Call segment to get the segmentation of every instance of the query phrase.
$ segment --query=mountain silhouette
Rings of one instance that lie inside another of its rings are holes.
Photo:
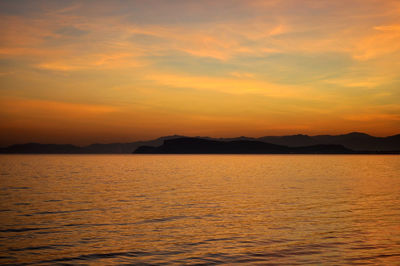
[[[279,145],[258,141],[241,140],[227,141],[221,141],[198,138],[177,138],[177,139],[164,140],[164,144],[158,147],[142,146],[136,149],[134,153],[141,154],[316,154],[349,154],[354,153],[352,150],[348,149],[341,145],[318,145],[302,147],[291,147]]]
[[[376,137],[363,133],[353,132],[348,134],[336,135],[322,135],[312,136],[297,134],[299,135],[279,136],[267,136],[254,139],[255,140],[292,147],[296,147],[326,144],[333,144],[342,145],[347,148],[357,151],[369,151],[373,152],[392,151],[400,151],[400,134],[387,137]]]
[[[253,141],[284,146],[295,148],[300,147],[320,145],[341,145],[348,149],[356,151],[362,151],[365,153],[376,153],[400,151],[400,134],[387,137],[375,137],[364,133],[354,132],[353,133],[338,135],[324,135],[310,136],[301,134],[284,136],[266,136],[258,138],[254,138],[242,136],[235,138],[213,138],[205,136],[201,137],[194,137],[208,140],[221,141],[225,142],[234,141]],[[172,135],[146,141],[140,141],[125,143],[93,144],[81,147],[67,144],[46,144],[32,143],[12,145],[4,148],[0,148],[0,153],[21,153],[19,154],[28,153],[71,154],[75,153],[80,154],[130,154],[140,146],[156,147],[163,145],[164,141],[187,137],[179,135]]]
[[[26,144],[18,144],[10,146],[9,147],[0,149],[0,153],[17,154],[23,154],[27,153],[38,154],[74,154],[81,153],[81,149],[80,147],[68,144],[46,144],[32,143],[28,143]]]
[[[100,144],[92,144],[88,146],[82,147],[80,153],[95,154],[128,154],[130,153],[140,146],[146,145],[151,146],[158,146],[163,144],[164,140],[172,139],[182,137],[184,136],[173,135],[171,136],[166,136],[158,138],[153,140],[145,141],[141,141],[126,143],[122,143]]]
[[[332,144],[340,144],[351,149],[357,150],[380,151],[400,150],[400,134],[384,138],[371,136],[364,133],[355,132],[347,134],[333,136],[329,135],[321,135],[312,137],[317,143]]]
[[[281,136],[267,136],[259,138],[257,140],[265,142],[272,143],[280,145],[284,145],[292,147],[308,146],[313,145],[321,144],[325,144],[326,143],[321,143],[317,141],[311,137],[307,135],[297,134],[299,135]]]
[[[126,143],[95,144],[90,145],[81,147],[73,145],[67,144],[41,144],[37,143],[17,144],[9,146],[4,148],[0,148],[0,153],[11,154],[129,154],[133,151],[140,146],[145,145],[154,146],[158,146],[163,144],[164,140],[182,137],[178,135],[171,136],[167,136],[158,138],[153,140],[145,141],[141,141]]]

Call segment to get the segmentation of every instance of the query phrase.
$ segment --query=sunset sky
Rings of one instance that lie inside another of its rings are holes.
[[[12,1],[2,0],[0,6],[0,146],[28,142],[85,144],[134,141],[174,134],[222,137],[303,134],[336,134],[357,131],[379,136],[386,136],[400,133],[400,1],[396,0],[218,0],[74,1]]]

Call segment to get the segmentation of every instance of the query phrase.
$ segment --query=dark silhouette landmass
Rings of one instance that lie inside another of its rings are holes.
[[[392,136],[386,137],[375,137],[364,133],[354,132],[349,134],[337,135],[319,135],[315,136],[301,135],[297,135],[277,137],[263,137],[259,139],[259,140],[271,143],[290,146],[294,147],[299,146],[304,146],[320,144],[335,144],[342,145],[350,149],[362,151],[387,151],[400,150],[400,134]]]
[[[367,153],[378,154],[385,153],[398,154],[400,150],[400,134],[387,137],[376,137],[363,133],[353,132],[353,133],[338,135],[326,135],[310,136],[301,134],[285,136],[268,136],[257,138],[252,138],[243,136],[235,138],[226,138],[194,137],[202,139],[221,142],[244,141],[250,141],[258,143],[257,146],[261,143],[273,144],[290,148],[318,147],[321,145],[341,145],[347,149],[361,153]],[[94,144],[82,147],[68,144],[42,144],[36,143],[18,144],[3,148],[0,148],[0,153],[15,154],[130,154],[138,148],[143,146],[156,147],[163,145],[164,141],[188,137],[176,135],[157,138],[153,140],[124,143]],[[255,148],[252,153],[256,153],[259,148]]]
[[[0,150],[0,153],[15,154],[73,154],[80,153],[81,150],[80,147],[68,144],[46,144],[32,143],[28,143],[26,144],[18,144],[7,147]]]
[[[140,146],[144,145],[153,146],[158,146],[163,144],[164,140],[182,137],[183,136],[174,135],[172,136],[161,137],[153,140],[145,141],[140,141],[128,143],[121,143],[99,144],[93,144],[86,146],[81,147],[73,145],[67,144],[43,144],[37,143],[17,144],[9,146],[4,148],[0,148],[0,153],[7,154],[131,154],[134,150]]]
[[[164,140],[164,144],[158,147],[142,146],[136,149],[134,153],[141,154],[349,154],[354,152],[341,145],[316,145],[304,147],[291,147],[273,144],[257,141],[242,140],[226,141],[209,140],[200,138],[177,138],[177,139]]]
[[[146,145],[151,146],[158,146],[163,144],[164,140],[172,139],[182,137],[184,136],[173,135],[171,136],[166,136],[158,138],[153,140],[145,141],[141,141],[126,143],[122,143],[100,144],[92,144],[88,146],[81,147],[81,153],[96,154],[129,154],[133,151],[140,146]]]

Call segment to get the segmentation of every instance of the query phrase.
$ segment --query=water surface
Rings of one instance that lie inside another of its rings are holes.
[[[376,155],[1,155],[0,163],[0,264],[16,263],[37,264],[216,264],[322,264],[326,265],[351,264],[396,264],[400,259],[400,156]]]

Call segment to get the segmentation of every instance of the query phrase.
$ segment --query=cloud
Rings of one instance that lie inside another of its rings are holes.
[[[371,77],[372,76],[367,77],[363,78],[365,77],[356,76],[356,77],[349,78],[345,78],[325,79],[323,82],[330,84],[339,85],[339,86],[348,88],[357,87],[368,89],[369,88],[375,88],[382,85],[386,83],[386,77],[381,77],[377,76]]]
[[[247,1],[231,0],[211,1],[161,0],[113,2],[99,0],[82,2],[23,1],[0,3],[0,75],[3,90],[10,99],[1,102],[8,106],[0,115],[7,116],[9,124],[31,115],[33,124],[41,119],[57,120],[57,116],[82,123],[98,120],[92,118],[110,115],[114,118],[105,124],[129,124],[133,116],[141,129],[168,128],[172,122],[176,128],[201,131],[220,125],[219,132],[228,132],[227,128],[238,130],[250,125],[262,129],[290,130],[283,124],[297,125],[299,130],[314,127],[339,129],[347,126],[372,124],[376,127],[378,119],[383,132],[393,131],[399,109],[362,109],[373,106],[399,103],[398,83],[400,64],[400,3],[396,0],[361,0],[347,1],[295,0]],[[128,111],[115,107],[123,103],[129,106]],[[204,121],[198,127],[194,124],[197,119]],[[92,100],[105,105],[91,105]],[[153,120],[161,124],[151,126]],[[59,99],[69,99],[69,104]],[[24,96],[32,100],[18,98]],[[50,100],[33,100],[42,98]]]
[[[374,113],[372,114],[360,114],[348,115],[344,117],[345,119],[353,121],[359,121],[363,122],[384,120],[385,121],[400,121],[400,114],[378,114]]]
[[[5,72],[0,72],[0,76],[12,75],[18,73],[15,71],[9,71]]]
[[[87,116],[89,117],[118,112],[120,110],[118,107],[105,105],[88,104],[70,103],[66,102],[31,99],[19,98],[1,97],[0,102],[3,108],[1,115],[2,117],[6,117],[10,115],[14,115],[22,117],[26,117],[37,116],[50,118],[48,117],[79,118]]]
[[[254,74],[250,73],[242,72],[238,72],[234,71],[236,72],[231,72],[230,75],[234,77],[241,78],[253,78],[254,76]]]
[[[333,21],[328,19],[330,15],[339,14],[343,12],[342,4],[335,4],[332,11],[327,11],[328,4],[319,4],[315,1],[307,1],[306,5],[317,10],[323,14],[316,13],[318,20],[312,17],[305,19],[302,13],[297,14],[290,11],[298,5],[294,2],[268,1],[268,7],[262,6],[254,10],[259,15],[239,17],[235,20],[228,19],[229,11],[225,20],[222,18],[214,23],[206,20],[199,21],[195,24],[175,23],[171,24],[137,24],[130,21],[126,22],[124,13],[107,16],[102,19],[95,16],[89,19],[82,16],[61,13],[57,13],[38,19],[23,18],[14,16],[3,17],[2,43],[3,49],[11,49],[17,47],[27,52],[36,49],[62,50],[80,54],[84,51],[88,54],[92,54],[106,51],[112,53],[133,53],[140,56],[151,55],[167,55],[172,51],[186,53],[195,57],[208,57],[224,61],[240,56],[260,56],[272,53],[305,53],[342,52],[349,53],[357,60],[365,60],[397,51],[399,42],[398,37],[394,32],[398,25],[374,26],[365,21],[370,17],[372,21],[376,20],[376,14],[367,13],[367,8],[361,10],[363,16],[357,16],[346,13],[343,21]],[[261,4],[257,1],[250,1],[248,5],[243,4],[241,8],[248,10]],[[369,27],[382,34],[367,32],[358,22],[365,23],[365,27]],[[189,8],[193,13],[198,12],[190,4],[179,8]],[[84,5],[82,9],[89,13],[88,6]],[[77,12],[77,8],[73,8],[68,12]],[[262,15],[262,11],[268,12],[269,16]],[[216,8],[224,8],[224,5],[216,5]],[[328,18],[323,17],[324,12],[329,14]],[[73,42],[64,38],[75,38]],[[367,6],[371,6],[371,2],[367,1]],[[139,4],[139,8],[145,8]]]
[[[375,58],[389,54],[392,54],[400,51],[400,24],[393,24],[391,25],[385,25],[377,26],[373,27],[374,32],[364,37],[360,40],[356,46],[354,54],[354,58],[360,60],[367,60]]]
[[[298,86],[290,86],[271,83],[267,81],[257,80],[250,77],[249,76],[239,79],[232,77],[231,78],[185,75],[177,74],[153,73],[146,76],[145,78],[157,84],[164,86],[168,86],[177,88],[196,89],[221,92],[229,94],[239,95],[250,94],[257,94],[270,97],[283,98],[309,98],[311,96],[307,92],[309,91],[307,87],[302,88]]]
[[[61,61],[45,61],[40,63],[36,65],[36,69],[37,68],[45,70],[69,72],[69,71],[90,70],[108,69],[129,68],[136,68],[141,67],[146,65],[146,63],[143,59],[141,60],[135,58],[132,54],[126,53],[106,53],[104,54],[94,54],[86,56],[80,57],[74,57],[67,60]]]
[[[72,26],[66,26],[60,28],[53,32],[56,33],[54,34],[70,37],[80,37],[86,34],[88,34],[88,31],[83,30]]]

